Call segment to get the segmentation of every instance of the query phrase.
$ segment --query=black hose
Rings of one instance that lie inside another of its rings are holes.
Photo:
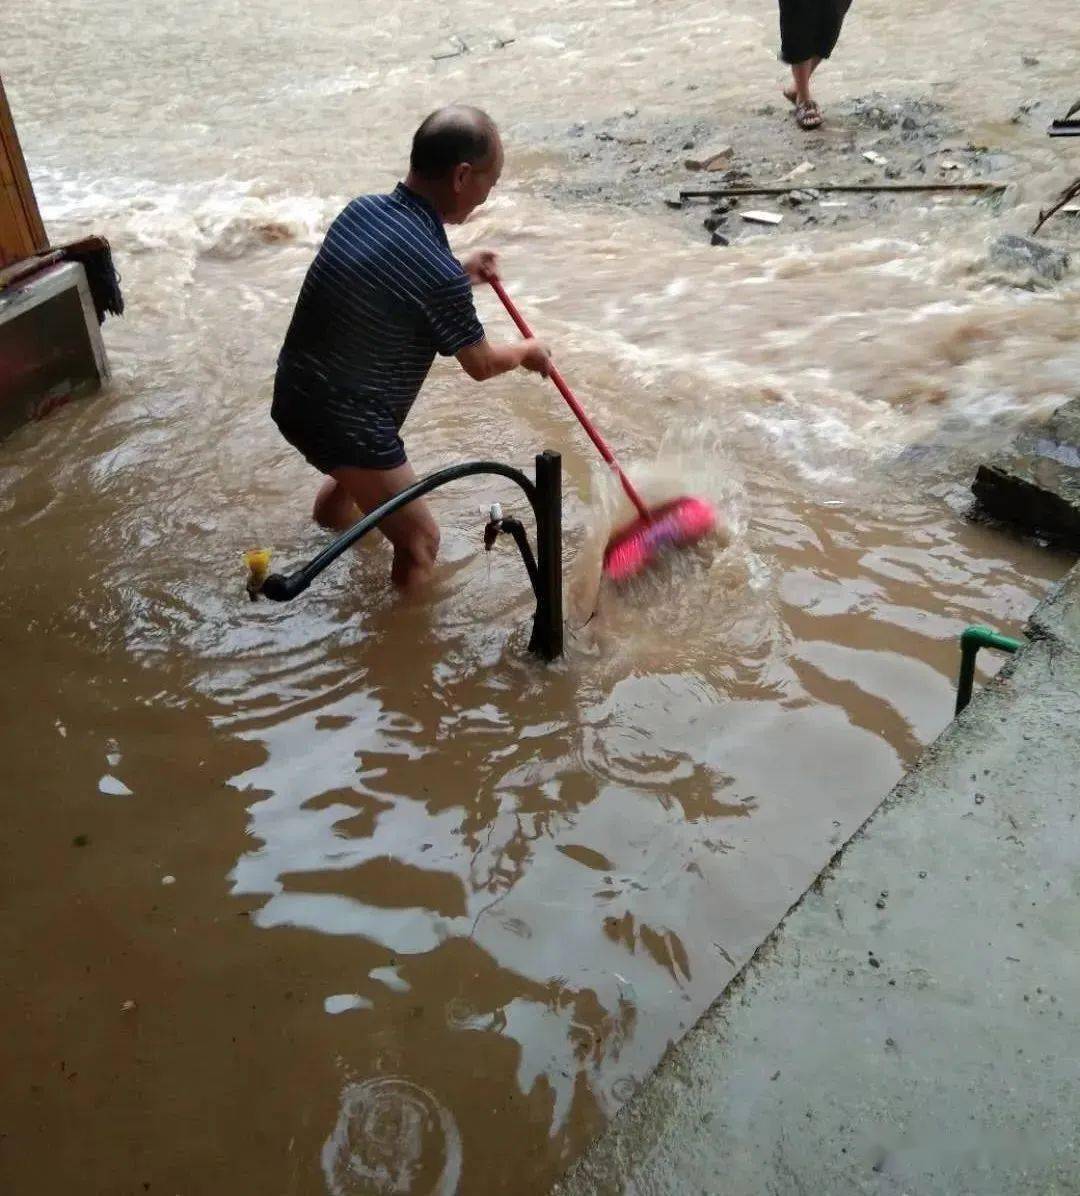
[[[348,549],[373,529],[386,517],[417,499],[446,484],[464,477],[482,474],[493,474],[505,477],[518,484],[525,493],[535,513],[537,509],[537,492],[535,484],[519,470],[497,462],[477,461],[450,466],[434,472],[393,497],[365,516],[337,538],[305,565],[289,574],[274,573],[266,577],[259,592],[272,601],[289,601],[305,591],[316,577]]]

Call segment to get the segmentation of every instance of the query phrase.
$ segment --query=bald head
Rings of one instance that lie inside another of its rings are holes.
[[[438,109],[427,117],[418,128],[413,138],[410,162],[411,172],[420,178],[432,182],[446,180],[459,165],[467,164],[475,169],[489,164],[499,145],[498,131],[492,119],[480,109],[464,105],[453,105]]]

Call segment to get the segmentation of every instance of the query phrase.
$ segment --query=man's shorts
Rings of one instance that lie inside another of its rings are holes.
[[[386,470],[406,464],[407,457],[393,412],[378,400],[359,396],[333,384],[311,369],[281,363],[276,374],[271,415],[285,439],[298,450],[313,467],[326,475],[342,467]]]

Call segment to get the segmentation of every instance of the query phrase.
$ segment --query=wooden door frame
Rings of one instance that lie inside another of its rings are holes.
[[[7,266],[48,248],[48,240],[15,128],[14,121],[0,76],[0,267]]]

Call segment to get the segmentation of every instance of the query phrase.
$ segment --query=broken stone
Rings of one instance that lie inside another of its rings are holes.
[[[815,167],[813,163],[809,161],[804,161],[795,167],[784,176],[782,181],[790,181],[803,176],[813,171]]]
[[[710,232],[714,232],[725,224],[726,221],[723,215],[710,215],[703,220],[703,225],[706,230]]]
[[[628,118],[637,117],[639,109],[635,106],[628,106],[623,110],[623,115]]]
[[[685,164],[686,169],[692,171],[707,171],[711,172],[725,169],[729,165],[734,152],[732,146],[726,145],[711,150],[700,156],[686,159]]]
[[[730,246],[730,239],[718,231],[713,231],[710,240],[710,244],[713,246],[726,247]]]
[[[972,489],[985,510],[992,516],[1018,524],[1028,530],[1044,534],[1070,547],[1080,548],[1080,399],[1074,399],[1056,410],[1047,422],[1022,431],[1010,449],[979,467]]]
[[[889,160],[877,152],[872,150],[864,151],[862,156],[868,161],[877,166],[885,166]]]
[[[761,210],[742,212],[742,219],[747,222],[764,224],[769,225],[778,225],[782,222],[783,218],[782,214]]]
[[[1029,272],[1046,281],[1055,282],[1063,278],[1070,264],[1070,258],[1067,251],[1043,244],[1032,239],[1011,234],[1006,234],[999,237],[990,248],[990,262],[997,267],[1018,272]]]
[[[1040,65],[1040,59],[1034,55],[1024,54],[1021,57],[1022,64],[1027,67],[1034,67]]]

